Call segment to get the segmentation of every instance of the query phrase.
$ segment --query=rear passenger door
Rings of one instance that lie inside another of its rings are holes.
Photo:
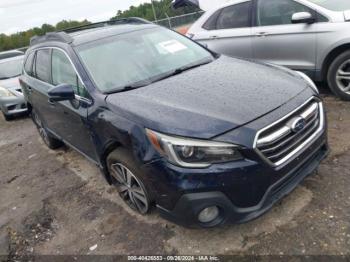
[[[202,43],[206,43],[209,49],[211,49],[216,52],[230,56],[242,57],[247,58],[252,58],[251,22],[252,1],[249,1],[237,4],[226,7],[219,10],[211,16],[203,26],[203,28],[207,30],[207,38],[198,40]]]
[[[48,129],[53,130],[57,123],[57,112],[54,106],[49,101],[47,91],[52,87],[51,82],[51,49],[47,48],[48,49],[41,49],[36,51],[32,77],[36,79],[30,79],[29,88],[31,95],[32,104],[37,113]]]

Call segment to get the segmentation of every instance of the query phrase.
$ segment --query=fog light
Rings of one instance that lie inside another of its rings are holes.
[[[219,213],[219,208],[216,206],[212,206],[204,209],[200,212],[198,216],[198,220],[202,223],[208,223],[214,221],[217,217],[218,219]]]

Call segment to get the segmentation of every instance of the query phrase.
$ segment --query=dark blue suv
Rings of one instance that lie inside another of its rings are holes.
[[[137,18],[126,19],[99,23],[33,38],[26,56],[23,72],[20,80],[31,115],[45,143],[52,149],[67,144],[81,153],[100,167],[109,183],[116,186],[121,197],[132,208],[144,215],[155,205],[162,215],[175,222],[187,226],[213,227],[227,222],[236,223],[246,222],[263,214],[277,201],[290,192],[308,175],[315,170],[328,151],[325,115],[322,102],[314,84],[307,76],[281,67],[218,55],[189,39],[174,32]]]

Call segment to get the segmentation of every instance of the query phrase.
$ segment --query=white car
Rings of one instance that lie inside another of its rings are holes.
[[[225,55],[253,59],[284,66],[303,72],[316,81],[327,81],[333,92],[344,100],[350,100],[350,0],[246,0],[220,1],[215,5],[213,0],[211,5],[207,5],[207,0],[186,0],[196,2],[206,10],[205,14],[188,30],[188,36],[195,40],[207,45],[209,49]]]
[[[14,116],[28,113],[27,112],[27,108],[19,81],[19,77],[22,72],[23,60],[24,56],[23,53],[11,52],[0,53],[0,109],[6,121],[12,120]]]

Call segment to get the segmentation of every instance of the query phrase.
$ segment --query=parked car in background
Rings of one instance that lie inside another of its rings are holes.
[[[350,100],[350,1],[346,0],[236,0],[209,10],[189,29],[187,35],[198,42],[207,44],[210,49],[226,55],[255,59],[288,67],[294,70],[302,71],[316,81],[326,81],[331,89],[336,95],[345,100]]]
[[[65,143],[80,152],[102,169],[108,181],[116,187],[122,199],[133,209],[142,214],[147,213],[154,204],[161,214],[174,222],[189,226],[213,227],[228,222],[246,222],[263,214],[315,170],[328,151],[325,112],[316,87],[307,76],[284,68],[232,58],[211,52],[195,42],[175,32],[139,19],[134,18],[93,24],[59,33],[52,33],[33,39],[26,54],[24,72],[20,79],[27,103],[40,134],[47,145],[53,149]]]
[[[24,54],[24,52],[17,50],[12,50],[10,51],[0,52],[0,60],[14,57],[19,56],[23,56]]]
[[[4,58],[0,60],[0,108],[5,120],[11,120],[14,116],[28,112],[24,99],[21,87],[19,81],[18,77],[22,74],[23,60],[23,52],[21,56],[15,55],[10,58]],[[2,55],[0,52],[0,57]],[[16,54],[15,52],[11,54]],[[9,55],[9,53],[6,54]]]

